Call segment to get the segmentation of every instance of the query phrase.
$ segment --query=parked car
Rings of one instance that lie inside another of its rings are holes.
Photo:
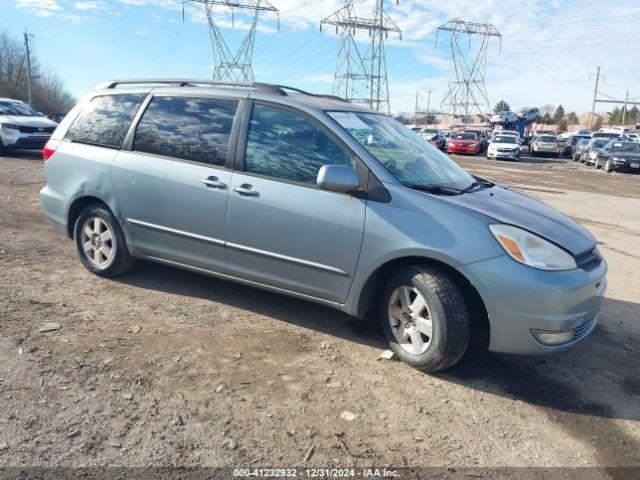
[[[109,278],[130,269],[137,257],[320,303],[360,318],[376,312],[391,348],[400,359],[424,371],[440,370],[456,363],[485,328],[489,335],[489,350],[506,353],[544,354],[562,351],[583,339],[594,329],[604,297],[607,268],[593,236],[577,223],[541,202],[466,172],[447,156],[389,116],[338,99],[267,84],[142,79],[108,82],[86,96],[65,118],[43,150],[47,183],[39,195],[46,218],[73,238],[82,264],[93,274]]]
[[[574,150],[576,145],[580,140],[587,139],[591,139],[591,135],[585,135],[573,134],[568,137],[562,146],[562,152],[564,157],[569,158],[573,158]]]
[[[584,150],[585,151],[589,144],[592,140],[589,138],[584,138],[577,141],[573,146],[571,152],[571,158],[575,161],[579,161]]]
[[[497,135],[490,142],[487,149],[487,159],[508,159],[518,161],[522,152],[522,148],[517,138],[512,135]]]
[[[621,171],[633,171],[640,172],[640,144],[634,142],[626,141],[626,142],[614,140],[609,142],[603,149],[599,151],[595,161],[595,165],[596,169],[603,167],[606,172]]]
[[[465,128],[464,133],[472,133],[476,135],[480,144],[480,151],[484,151],[487,145],[488,141],[488,136],[486,131],[485,130],[475,129],[466,129]]]
[[[460,133],[452,134],[449,139],[446,146],[446,152],[452,154],[469,154],[474,155],[480,153],[480,142],[476,134],[462,132]]]
[[[560,156],[561,147],[557,136],[553,135],[541,135],[533,140],[530,147],[532,156],[538,156],[542,155],[551,156]]]
[[[538,108],[534,107],[526,107],[518,110],[518,117],[529,122],[539,122],[542,117]]]
[[[600,131],[598,132],[594,132],[591,136],[591,138],[606,138],[610,140],[617,139],[621,136],[621,134],[616,132],[604,132]]]
[[[489,119],[491,123],[499,123],[503,124],[514,123],[518,120],[518,115],[511,111],[504,111],[491,115]]]
[[[442,131],[438,129],[426,129],[421,132],[421,136],[426,140],[430,142],[440,150],[444,151],[446,146],[446,138]]]
[[[25,103],[21,101],[7,98],[0,98],[0,155],[4,150],[23,149],[42,149],[59,123],[48,119]]]
[[[595,162],[599,152],[611,141],[605,138],[596,138],[590,140],[586,147],[582,151],[579,160],[580,162],[585,163],[589,165],[595,164]]]

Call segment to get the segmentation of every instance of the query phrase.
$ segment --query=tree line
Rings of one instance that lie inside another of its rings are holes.
[[[0,97],[7,97],[28,102],[28,80],[27,55],[25,46],[22,40],[11,36],[6,30],[0,30]],[[65,114],[74,106],[75,100],[64,87],[63,83],[59,77],[45,68],[39,61],[32,51],[30,56],[31,70],[31,88],[32,106],[37,110],[47,114],[60,113]]]

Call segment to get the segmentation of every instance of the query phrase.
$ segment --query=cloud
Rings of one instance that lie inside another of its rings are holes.
[[[104,2],[98,1],[80,1],[74,3],[74,8],[78,10],[89,11],[105,11],[110,9]]]
[[[16,7],[22,9],[28,10],[38,16],[44,17],[48,17],[53,16],[55,12],[63,10],[63,7],[58,4],[56,0],[16,0]]]

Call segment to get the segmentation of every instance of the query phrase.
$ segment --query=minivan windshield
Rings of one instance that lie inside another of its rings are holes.
[[[363,112],[329,111],[327,113],[378,160],[396,179],[407,186],[448,187],[463,189],[470,187],[476,181],[473,177],[430,143],[425,141],[418,135],[393,118],[382,114]]]
[[[40,116],[39,112],[38,112],[26,104],[17,102],[0,102],[0,115],[25,116]]]

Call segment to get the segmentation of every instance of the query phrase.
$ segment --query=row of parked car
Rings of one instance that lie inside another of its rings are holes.
[[[595,132],[592,137],[578,139],[570,148],[570,157],[575,161],[595,166],[596,169],[604,168],[605,172],[622,171],[633,171],[640,172],[640,142],[637,135],[633,134],[624,134],[615,136],[609,135],[603,135],[604,132]]]

